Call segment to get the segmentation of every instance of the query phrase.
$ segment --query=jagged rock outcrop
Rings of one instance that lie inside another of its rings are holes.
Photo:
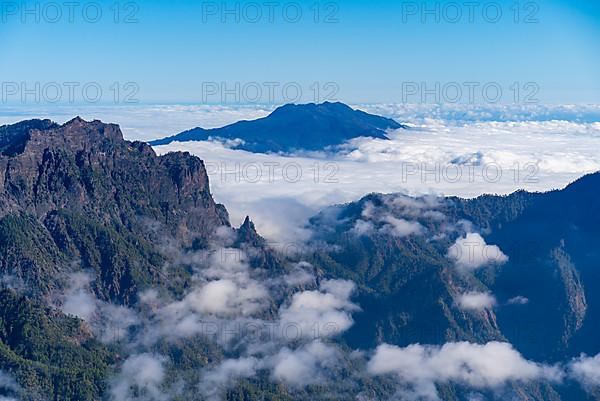
[[[564,252],[564,250],[558,248],[551,251],[551,259],[555,262],[558,274],[560,286],[562,287],[562,301],[561,310],[564,311],[562,341],[564,345],[568,344],[574,334],[582,327],[585,317],[587,309],[587,304],[585,292],[579,273],[571,261],[569,255]]]

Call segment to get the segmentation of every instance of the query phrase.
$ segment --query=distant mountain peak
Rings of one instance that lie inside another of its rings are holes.
[[[328,110],[339,110],[354,111],[351,107],[343,103],[339,102],[332,102],[326,101],[322,103],[310,103],[302,104],[290,103],[277,107],[273,113],[277,112],[298,110],[302,109],[307,110],[319,110],[323,111]]]
[[[56,129],[56,133],[63,134],[73,134],[83,136],[96,135],[119,141],[123,141],[123,136],[120,127],[116,124],[106,124],[99,120],[87,121],[78,116],[77,116]]]
[[[286,104],[279,107],[266,117],[250,121],[241,121],[221,128],[211,129],[195,128],[170,137],[150,142],[152,146],[164,145],[173,142],[202,141],[217,138],[229,140],[240,139],[244,142],[236,146],[240,149],[260,153],[283,152],[287,153],[299,150],[317,151],[340,145],[352,139],[360,137],[368,137],[388,140],[387,131],[406,127],[391,119],[366,113],[362,111],[353,109],[349,106],[340,102],[326,102],[318,104],[314,103],[302,104]]]
[[[68,125],[82,125],[88,122],[79,116],[77,116],[75,117],[64,124],[65,126]]]

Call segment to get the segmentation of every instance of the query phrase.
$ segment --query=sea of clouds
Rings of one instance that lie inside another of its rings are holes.
[[[215,198],[226,205],[234,223],[240,223],[247,214],[253,218],[260,233],[268,238],[283,241],[301,240],[307,233],[302,228],[305,220],[327,205],[354,201],[371,192],[391,193],[400,192],[412,195],[431,194],[471,198],[486,193],[507,194],[517,190],[544,191],[561,188],[585,174],[600,171],[600,108],[596,106],[508,107],[396,105],[362,105],[357,107],[369,112],[391,117],[412,127],[389,132],[389,140],[359,138],[329,151],[278,155],[257,154],[232,149],[230,144],[213,141],[177,143],[156,147],[158,153],[183,150],[196,154],[206,162]],[[249,111],[248,118],[256,117],[257,109]],[[201,121],[195,125],[209,126]]]
[[[600,123],[579,123],[563,121],[528,122],[485,122],[450,125],[444,121],[437,120],[405,130],[399,130],[389,133],[390,140],[361,138],[352,141],[336,152],[313,154],[275,155],[257,154],[232,149],[220,142],[197,142],[175,143],[155,148],[158,153],[184,150],[204,158],[216,201],[226,204],[234,222],[241,222],[246,215],[252,216],[260,232],[270,238],[297,237],[303,221],[326,205],[354,201],[371,192],[391,193],[400,192],[412,195],[432,194],[449,196],[472,197],[487,193],[506,194],[522,189],[533,191],[544,191],[561,188],[585,174],[600,171],[600,154],[596,151],[600,145]]]

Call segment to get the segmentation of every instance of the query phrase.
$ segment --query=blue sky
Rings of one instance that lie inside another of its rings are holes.
[[[269,82],[277,103],[284,99],[283,86],[289,87],[286,99],[295,99],[296,88],[302,90],[302,101],[333,99],[351,103],[463,101],[469,101],[467,82],[476,83],[473,94],[476,104],[494,100],[496,87],[502,90],[500,102],[517,103],[531,100],[546,103],[600,103],[600,5],[594,1],[564,0],[478,2],[470,8],[463,2],[342,1],[272,2],[272,8],[261,2],[147,1],[139,2],[79,2],[71,10],[58,1],[62,15],[55,24],[56,9],[47,2],[27,2],[28,14],[21,2],[3,4],[0,26],[0,71],[4,92],[17,90],[6,83],[25,84],[28,89],[55,83],[62,87],[61,102],[68,101],[64,82],[78,82],[73,101],[82,101],[81,87],[94,82],[104,91],[99,102],[123,102],[127,95],[143,103],[220,103],[269,102]],[[223,88],[210,87],[211,83],[223,84],[238,93],[223,97]],[[9,95],[3,92],[4,103],[19,102],[20,93]],[[483,96],[483,88],[491,86],[492,96]],[[436,4],[439,12],[432,14],[423,15],[424,9],[435,10]],[[102,16],[92,24],[98,9],[102,10]],[[224,15],[224,10],[237,8],[237,12]],[[423,99],[423,89],[434,90]],[[41,102],[56,96],[44,94]],[[257,101],[256,83],[262,92]],[[36,102],[31,94],[24,102]],[[258,9],[263,15],[254,23]],[[124,23],[129,15],[135,23]],[[296,10],[301,10],[303,16],[296,18]],[[458,84],[462,93],[458,94],[454,83]]]

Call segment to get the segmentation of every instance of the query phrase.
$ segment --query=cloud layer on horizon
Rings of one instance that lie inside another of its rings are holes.
[[[600,155],[595,150],[600,147],[600,105],[571,105],[376,104],[353,106],[360,109],[392,118],[412,126],[411,130],[399,130],[390,134],[390,141],[360,138],[353,141],[336,153],[317,153],[288,156],[256,154],[229,149],[222,144],[213,142],[175,143],[155,149],[160,153],[180,150],[189,151],[203,159],[208,165],[212,190],[216,199],[227,206],[234,224],[240,224],[246,215],[252,216],[261,234],[280,241],[303,240],[309,235],[302,227],[306,219],[325,206],[353,201],[371,192],[403,192],[411,195],[436,194],[472,197],[485,193],[507,194],[518,189],[540,191],[560,188],[584,174],[600,170]],[[274,109],[273,105],[115,105],[53,106],[34,108],[8,108],[0,113],[0,123],[9,123],[28,118],[50,118],[63,123],[78,113],[87,119],[99,119],[120,124],[126,138],[147,140],[170,135],[198,126],[208,128],[222,126],[243,119],[256,119],[267,115]],[[269,163],[280,163],[271,172]],[[498,168],[502,169],[502,176],[498,178]],[[302,175],[296,181],[298,170]]]
[[[472,123],[458,126],[442,121],[430,121],[428,125],[390,133],[390,140],[360,138],[352,141],[339,152],[326,154],[278,155],[255,154],[231,149],[217,142],[197,142],[175,143],[155,148],[158,153],[182,150],[191,152],[205,160],[213,193],[218,202],[224,203],[230,212],[234,224],[239,224],[247,214],[252,216],[260,233],[271,239],[283,240],[302,240],[307,234],[302,229],[303,222],[323,207],[333,204],[354,201],[369,193],[389,193],[398,192],[413,195],[433,194],[471,198],[487,193],[506,194],[522,189],[533,191],[544,191],[561,188],[585,174],[600,170],[600,155],[595,150],[600,147],[600,123],[578,123],[562,121],[527,122],[498,122]]]

